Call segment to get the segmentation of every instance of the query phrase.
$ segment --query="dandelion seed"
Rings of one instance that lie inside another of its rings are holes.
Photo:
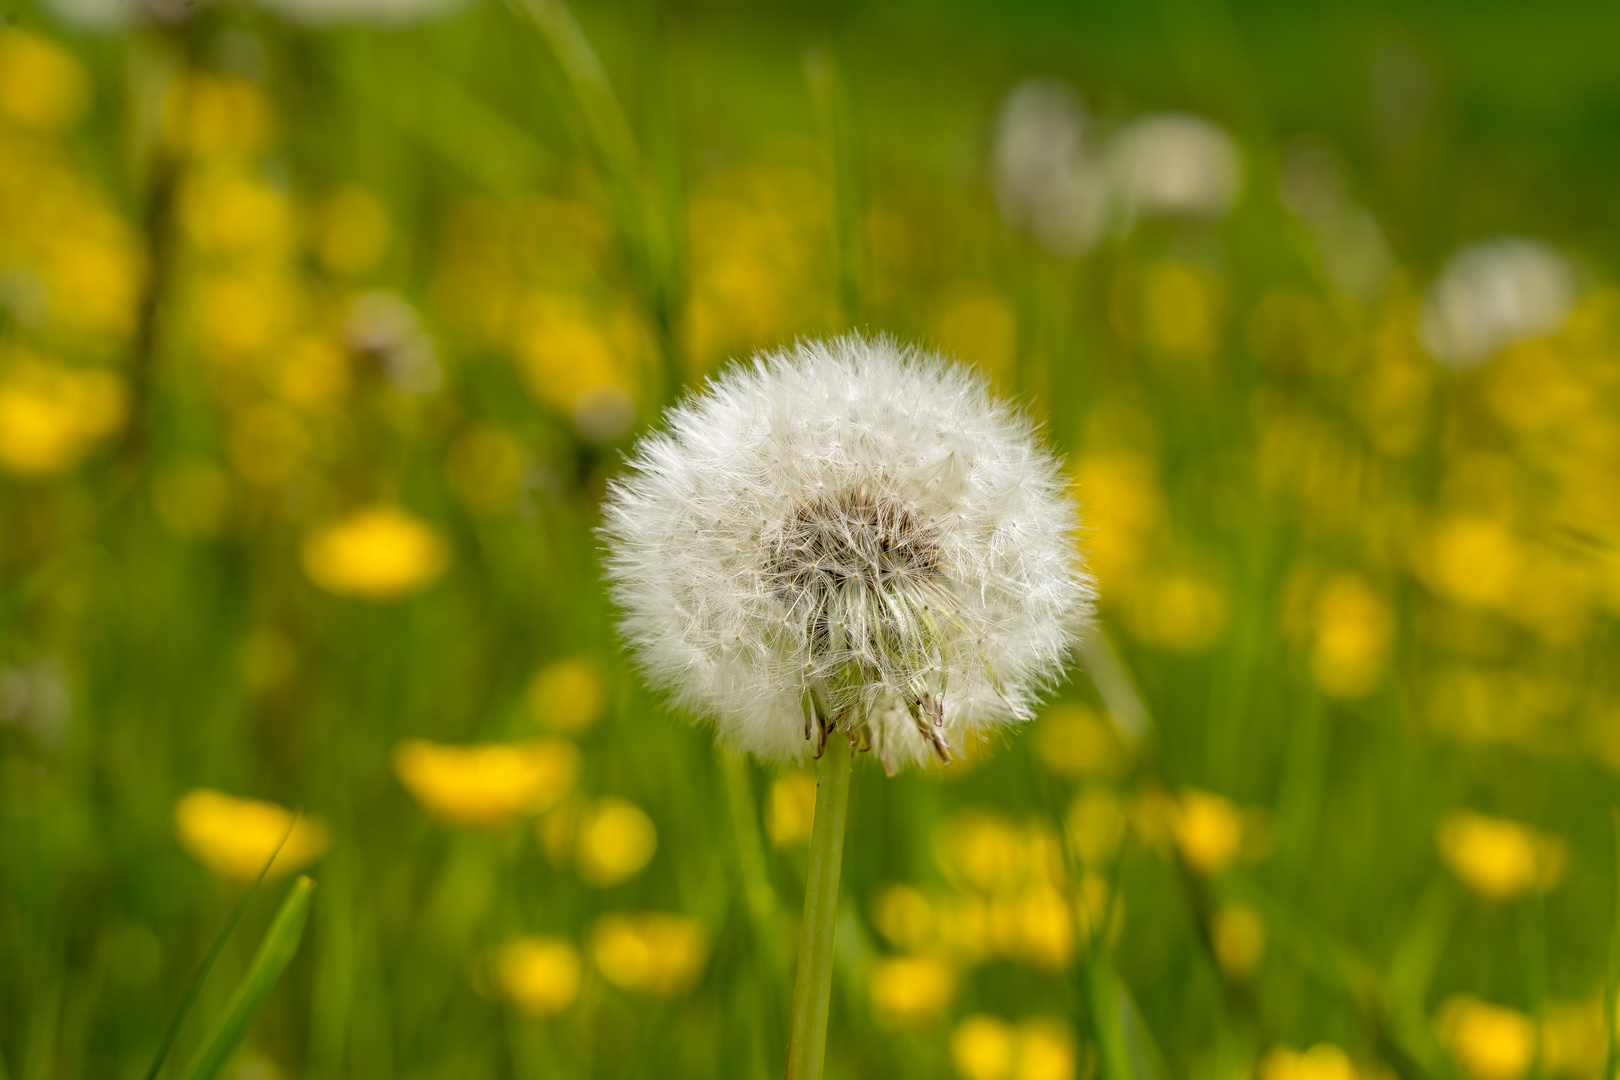
[[[828,732],[837,728],[878,756],[889,772],[934,758],[947,760],[967,739],[1029,715],[1039,694],[1055,681],[1092,606],[1093,590],[1074,545],[1077,516],[1056,461],[1036,447],[1032,424],[992,397],[978,375],[887,339],[848,337],[764,356],[732,369],[670,414],[667,432],[644,439],[607,502],[605,531],[614,596],[625,612],[622,628],[650,681],[671,693],[677,703],[715,721],[721,742],[769,760],[796,761],[818,755]],[[806,702],[818,721],[806,739]],[[833,441],[831,431],[858,433]]]

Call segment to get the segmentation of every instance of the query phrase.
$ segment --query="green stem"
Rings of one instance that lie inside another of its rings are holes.
[[[787,1080],[820,1080],[823,1071],[843,847],[853,750],[831,735],[818,765],[815,813],[811,841],[797,975],[794,991]]]

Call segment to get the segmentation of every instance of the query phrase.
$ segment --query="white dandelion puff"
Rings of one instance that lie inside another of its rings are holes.
[[[947,761],[965,737],[1027,718],[1039,695],[1056,681],[1093,606],[1094,589],[1076,548],[1078,516],[1056,459],[1038,445],[1034,426],[967,369],[887,339],[852,336],[798,345],[733,367],[667,415],[667,431],[643,438],[608,497],[603,528],[612,593],[623,612],[622,629],[650,682],[671,693],[677,704],[714,721],[721,742],[773,761],[819,756],[829,731],[840,730],[860,749],[874,751],[889,771],[934,757]]]

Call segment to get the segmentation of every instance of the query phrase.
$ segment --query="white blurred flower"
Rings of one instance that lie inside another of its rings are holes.
[[[436,391],[442,383],[443,374],[432,339],[424,329],[414,308],[395,294],[381,290],[364,293],[354,302],[344,323],[344,341],[352,352],[376,363],[390,382],[403,392],[411,394],[427,394]]]
[[[466,5],[472,0],[256,0],[259,6],[288,21],[311,25],[344,25],[363,24],[396,25],[433,19]],[[63,21],[91,31],[110,32],[151,21],[181,22],[211,0],[46,0],[47,6]]]
[[[378,25],[394,25],[432,20],[467,5],[468,0],[256,0],[260,6],[291,22],[313,25],[373,24]]]
[[[1578,296],[1578,276],[1572,263],[1556,248],[1538,239],[1507,236],[1463,246],[1448,259],[1426,297],[1420,317],[1419,332],[1423,344],[1441,363],[1458,370],[1472,369],[1508,345],[1555,332],[1564,324]]]
[[[1234,140],[1220,127],[1196,115],[1181,113],[1158,113],[1140,117],[1119,130],[1109,142],[1107,154],[1108,172],[1125,227],[1146,216],[1177,215],[1213,218],[1225,215],[1235,204],[1241,192],[1244,173],[1242,158]]]
[[[1005,98],[995,120],[992,144],[991,179],[998,206],[1006,222],[1026,230],[1056,255],[1071,257],[1093,249],[1106,229],[1109,207],[1108,184],[1095,148],[1084,101],[1077,92],[1061,80],[1038,78],[1019,83]]]
[[[59,745],[66,734],[71,711],[71,700],[60,660],[54,657],[46,657],[28,664],[0,665],[0,723],[14,724],[29,732],[43,746]]]
[[[716,725],[721,741],[770,760],[793,761],[818,753],[833,728],[878,755],[889,771],[936,756],[947,761],[965,737],[1026,718],[1039,694],[1060,675],[1076,634],[1090,614],[1094,590],[1075,546],[1078,516],[1057,461],[1038,445],[1031,422],[991,395],[980,375],[889,340],[852,337],[802,344],[731,368],[666,416],[668,431],[644,438],[605,504],[606,569],[623,616],[622,629],[649,680]]]

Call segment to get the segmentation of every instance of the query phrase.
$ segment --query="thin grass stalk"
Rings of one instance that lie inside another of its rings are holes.
[[[187,1080],[212,1080],[245,1034],[248,1026],[297,952],[308,918],[315,887],[313,879],[303,875],[294,885],[272,923],[244,978],[233,995],[219,1023],[193,1059],[187,1073]]]
[[[820,1080],[823,1072],[831,985],[834,964],[836,921],[853,749],[830,737],[818,763],[815,815],[812,830],[797,975],[794,988],[787,1080]]]
[[[1614,924],[1611,937],[1606,975],[1604,1000],[1605,1008],[1606,1058],[1603,1075],[1605,1080],[1620,1080],[1620,1038],[1617,1034],[1617,1011],[1620,1007],[1620,807],[1611,810],[1615,845],[1615,876],[1616,888]]]

